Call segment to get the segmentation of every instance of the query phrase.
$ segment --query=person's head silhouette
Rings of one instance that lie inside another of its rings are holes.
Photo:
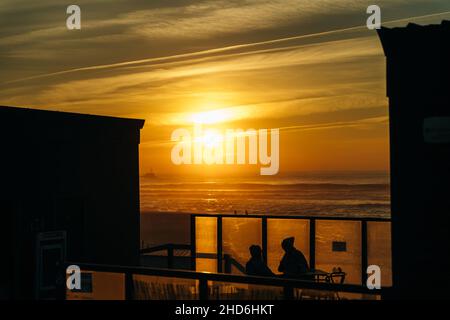
[[[249,250],[252,258],[259,259],[261,259],[262,254],[262,250],[260,246],[258,245],[253,245],[249,247]]]
[[[294,237],[290,237],[283,240],[281,245],[284,251],[287,252],[291,251],[294,247],[294,243],[295,239]]]

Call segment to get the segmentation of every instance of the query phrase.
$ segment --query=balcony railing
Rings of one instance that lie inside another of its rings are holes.
[[[99,265],[76,263],[70,263],[66,265],[78,265],[84,275],[88,275],[91,282],[88,290],[75,291],[65,290],[65,299],[122,299],[129,300],[152,299],[158,300],[162,299],[179,300],[196,299],[203,300],[243,299],[262,299],[266,300],[273,299],[277,300],[284,299],[340,299],[350,297],[361,299],[380,299],[385,292],[381,290],[370,290],[362,286],[346,284],[321,283],[299,280],[222,274],[177,270],[105,265]]]
[[[236,300],[255,299],[263,300],[282,299],[381,299],[391,286],[391,265],[390,220],[379,218],[342,218],[287,216],[237,215],[218,215],[192,214],[190,224],[191,244],[166,244],[140,250],[142,255],[151,255],[161,251],[167,252],[165,256],[157,256],[159,263],[165,257],[167,264],[162,269],[145,267],[129,267],[104,265],[79,264],[85,277],[86,290],[80,292],[74,291],[65,291],[67,299],[182,299],[219,300],[232,299]],[[261,244],[264,259],[274,271],[283,253],[280,245],[283,237],[296,236],[296,245],[306,256],[312,269],[320,269],[329,272],[332,267],[341,267],[346,274],[345,283],[340,284],[288,279],[280,277],[258,277],[243,275],[245,262],[249,257],[248,247],[252,244]],[[382,290],[369,290],[366,286],[366,267],[372,264],[376,264],[382,267]],[[183,252],[182,258],[176,255]]]
[[[226,215],[192,214],[191,219],[191,257],[197,257],[191,259],[191,270],[217,272],[229,272],[229,259],[234,260],[235,264],[244,265],[249,257],[248,247],[253,243],[262,246],[263,258],[272,270],[276,271],[283,252],[281,248],[281,240],[289,236],[295,236],[296,247],[300,249],[306,256],[312,269],[321,269],[329,272],[334,267],[341,267],[347,274],[346,283],[365,285],[367,275],[366,271],[369,265],[379,265],[382,272],[382,285],[387,287],[392,285],[391,259],[391,238],[390,219],[380,218],[313,217],[307,216],[242,215]],[[205,254],[216,258],[214,266],[204,258]],[[239,270],[234,267],[231,273],[240,274]]]
[[[262,247],[264,259],[271,269],[276,272],[278,264],[282,256],[281,241],[284,237],[296,236],[296,245],[306,256],[312,269],[319,269],[330,273],[334,267],[340,267],[346,274],[345,284],[366,285],[367,265],[380,265],[382,286],[389,288],[392,284],[391,257],[391,238],[390,219],[380,218],[309,217],[301,216],[247,215],[223,215],[191,214],[190,230],[191,236],[190,244],[166,244],[141,250],[142,255],[150,255],[160,251],[167,251],[166,255],[157,257],[158,264],[147,264],[151,267],[185,269],[197,271],[243,275],[245,264],[249,257],[248,247],[252,244],[258,244]]]

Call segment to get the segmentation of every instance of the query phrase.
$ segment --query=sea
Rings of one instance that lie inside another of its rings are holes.
[[[289,215],[362,217],[375,217],[390,218],[390,195],[389,172],[382,171],[358,172],[345,171],[347,172],[301,172],[281,174],[276,176],[218,177],[213,178],[209,177],[157,175],[141,177],[141,212],[204,213]]]

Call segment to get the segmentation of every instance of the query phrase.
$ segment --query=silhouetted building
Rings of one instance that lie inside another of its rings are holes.
[[[450,21],[444,21],[439,25],[422,26],[411,24],[404,28],[383,28],[378,32],[387,58],[387,96],[389,97],[391,165],[392,240],[394,297],[450,297],[450,199]]]
[[[140,236],[139,231],[139,166],[138,151],[140,139],[140,130],[144,124],[144,120],[123,119],[119,118],[6,107],[0,107],[0,162],[1,166],[0,211],[1,216],[0,245],[1,250],[0,269],[0,298],[45,298],[54,295],[57,260],[123,265],[138,265]]]

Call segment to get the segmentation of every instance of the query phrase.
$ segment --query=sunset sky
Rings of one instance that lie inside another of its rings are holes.
[[[385,94],[385,60],[376,32],[365,27],[367,5],[374,4],[381,6],[383,23],[387,26],[404,26],[408,21],[421,24],[436,23],[450,18],[450,0],[398,0],[382,1],[318,0],[222,0],[214,1],[162,0],[112,0],[67,2],[52,0],[33,1],[1,0],[0,5],[0,105],[4,105],[146,119],[141,140],[141,172],[172,173],[204,171],[205,168],[176,167],[170,162],[171,132],[178,127],[191,128],[193,118],[204,112],[215,110],[213,128],[242,128],[280,128],[280,172],[319,170],[388,170],[388,112]],[[81,7],[82,30],[66,30],[66,6],[76,4]]]

